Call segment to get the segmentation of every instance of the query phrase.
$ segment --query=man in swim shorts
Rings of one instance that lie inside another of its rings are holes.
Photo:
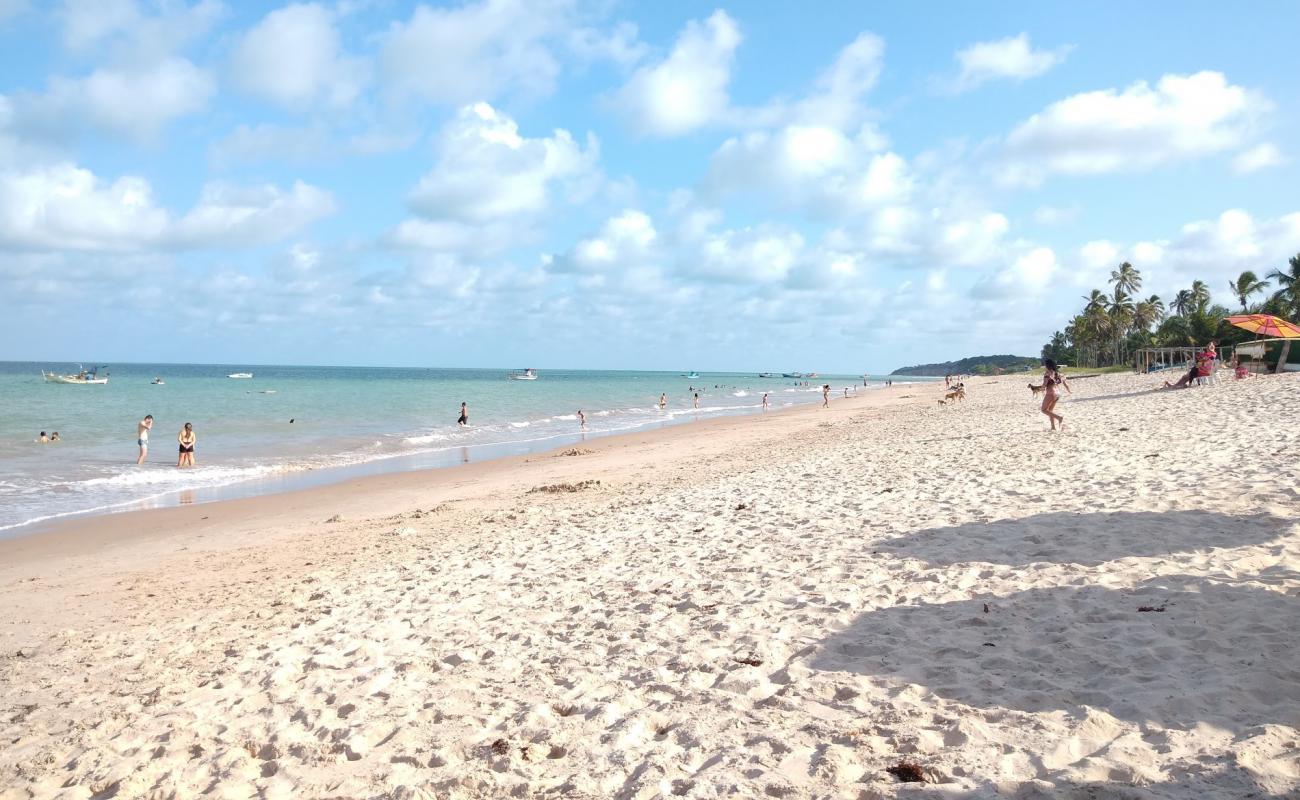
[[[459,417],[457,421],[458,425],[462,426],[467,426],[468,422],[468,410],[466,402],[462,402]]]
[[[137,436],[137,444],[139,448],[139,453],[137,461],[137,465],[141,465],[147,456],[148,448],[149,433],[153,424],[153,419],[152,415],[147,415],[138,423]]]

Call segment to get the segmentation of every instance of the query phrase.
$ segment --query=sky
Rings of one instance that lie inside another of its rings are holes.
[[[0,359],[60,362],[180,362],[882,373],[904,365],[996,353],[1034,355],[1123,260],[1142,271],[1144,297],[1207,282],[1217,302],[1235,307],[1227,282],[1248,268],[1263,276],[1300,251],[1300,72],[1300,4],[1292,2],[904,3],[645,3],[497,0],[444,4],[360,0],[282,5],[214,0],[0,0]]]

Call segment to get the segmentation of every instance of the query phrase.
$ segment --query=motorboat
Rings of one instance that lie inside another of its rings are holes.
[[[529,381],[538,380],[537,371],[531,368],[527,368],[520,371],[516,371],[508,373],[507,377],[512,380],[524,380]]]
[[[156,377],[151,381],[151,385],[165,385],[165,383],[161,377]]]
[[[771,379],[772,378],[777,378],[778,376],[777,374],[768,372],[760,373],[758,375],[759,378]]]
[[[688,373],[680,375],[682,377],[690,379],[697,379],[701,377],[698,372],[692,370]]]
[[[781,377],[786,378],[803,378],[804,374],[800,372],[795,372],[793,373],[782,373]]]
[[[806,378],[815,379],[820,377],[818,373],[813,372],[811,373],[807,373],[802,376]]]
[[[253,374],[249,372],[239,372],[228,374],[227,378],[234,379],[249,379],[253,378]]]
[[[50,372],[49,373],[42,371],[42,376],[46,382],[62,384],[85,385],[106,385],[109,379],[107,374],[102,378],[98,376],[98,368],[87,370],[80,367],[78,373],[74,375],[62,375]]]

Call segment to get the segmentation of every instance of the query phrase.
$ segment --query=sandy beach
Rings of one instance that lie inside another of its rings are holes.
[[[1300,375],[1291,374],[1163,393],[1155,376],[1111,375],[1076,381],[1060,408],[1067,430],[1053,435],[1021,378],[973,378],[966,403],[939,407],[939,386],[904,386],[760,417],[723,418],[462,468],[368,478],[297,493],[94,518],[0,546],[0,797],[461,798],[495,797],[1076,798],[1300,797]],[[926,783],[905,783],[887,770],[905,761],[919,766]]]

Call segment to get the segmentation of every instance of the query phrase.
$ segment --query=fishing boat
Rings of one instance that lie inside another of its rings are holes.
[[[537,371],[531,368],[527,368],[520,371],[516,371],[508,373],[507,377],[512,380],[524,380],[529,381],[538,380]]]
[[[692,370],[686,374],[682,374],[681,377],[692,379],[697,379],[701,377],[698,372]]]
[[[239,372],[228,374],[227,378],[234,379],[249,379],[253,378],[253,374],[249,372]]]
[[[820,378],[819,374],[815,372],[807,373],[802,377],[813,379]]]
[[[156,377],[151,381],[151,385],[165,385],[165,383],[161,377]]]
[[[777,378],[778,376],[777,374],[768,372],[760,373],[758,375],[759,378],[771,379],[772,378]]]
[[[804,377],[804,374],[800,372],[796,372],[792,373],[782,373],[781,377],[786,378],[800,378]]]
[[[109,381],[107,374],[103,377],[98,377],[98,368],[87,370],[80,367],[78,373],[74,375],[62,375],[42,371],[42,376],[46,382],[62,384],[85,385],[106,385]]]

